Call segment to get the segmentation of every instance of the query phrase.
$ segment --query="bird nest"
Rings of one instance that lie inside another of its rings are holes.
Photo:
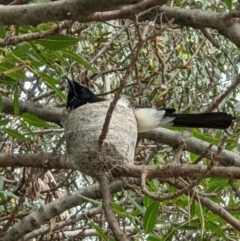
[[[106,117],[106,113],[109,107],[110,103],[106,101],[97,103],[84,105],[70,112],[64,124],[66,144],[67,144],[67,150],[72,161],[74,162],[75,168],[88,175],[95,177],[101,172],[106,172],[115,167],[120,166],[127,162],[133,162],[134,160],[135,147],[137,138],[137,125],[135,117],[131,109],[120,105],[116,106],[111,118],[106,138],[101,145],[99,143],[99,139]]]

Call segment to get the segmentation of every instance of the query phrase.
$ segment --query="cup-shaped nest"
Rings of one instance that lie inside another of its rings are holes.
[[[137,137],[137,123],[132,109],[119,105],[116,106],[112,115],[109,126],[106,138],[103,143],[99,143],[99,137],[102,131],[106,116],[110,103],[106,101],[107,102],[100,102],[92,104],[86,104],[70,112],[64,124],[66,144],[68,153],[75,167],[82,172],[88,175],[95,177],[102,172],[106,172],[127,162],[131,164],[134,160],[134,156]]]

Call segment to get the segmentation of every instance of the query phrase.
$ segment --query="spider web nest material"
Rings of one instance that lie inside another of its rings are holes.
[[[121,105],[116,106],[110,121],[109,128],[107,136],[102,145],[99,145],[98,141],[106,118],[106,114],[110,104],[109,102],[99,102],[97,103],[84,105],[76,109],[69,114],[64,124],[65,136],[69,156],[74,163],[75,167],[82,172],[88,175],[95,177],[102,172],[107,172],[112,168],[122,165],[127,162],[133,163],[134,159],[135,148],[137,137],[137,124],[132,109],[126,107]]]

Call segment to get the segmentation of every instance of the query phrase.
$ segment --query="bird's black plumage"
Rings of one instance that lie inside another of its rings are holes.
[[[233,119],[234,119],[232,115],[224,112],[214,112],[212,113],[203,113],[185,114],[181,114],[167,113],[166,112],[165,117],[174,117],[173,124],[174,126],[185,127],[203,128],[220,129],[225,129],[229,127],[232,123]]]
[[[171,109],[159,110],[151,108],[136,108],[133,110],[137,121],[138,128],[138,132],[145,132],[154,129],[158,127],[170,125],[181,127],[211,128],[216,129],[226,129],[231,125],[234,118],[232,115],[224,112],[205,113],[189,114],[174,114],[175,110]],[[69,90],[67,100],[67,109],[71,111],[79,107],[88,103],[92,103],[104,101],[108,101],[106,99],[100,98],[95,95],[90,89],[74,81],[72,81],[66,77],[69,86]]]
[[[69,88],[67,99],[67,108],[68,110],[72,110],[77,108],[88,103],[93,103],[103,101],[105,101],[105,99],[100,98],[95,95],[90,89],[76,82],[71,80],[67,77],[66,78]]]

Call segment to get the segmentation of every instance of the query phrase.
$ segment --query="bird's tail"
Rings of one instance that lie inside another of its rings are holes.
[[[173,126],[184,127],[207,128],[220,129],[225,129],[229,127],[231,125],[234,118],[231,114],[226,113],[222,112],[207,113],[187,114],[177,114],[165,112],[164,118],[167,117],[171,117],[175,118],[172,120]]]

